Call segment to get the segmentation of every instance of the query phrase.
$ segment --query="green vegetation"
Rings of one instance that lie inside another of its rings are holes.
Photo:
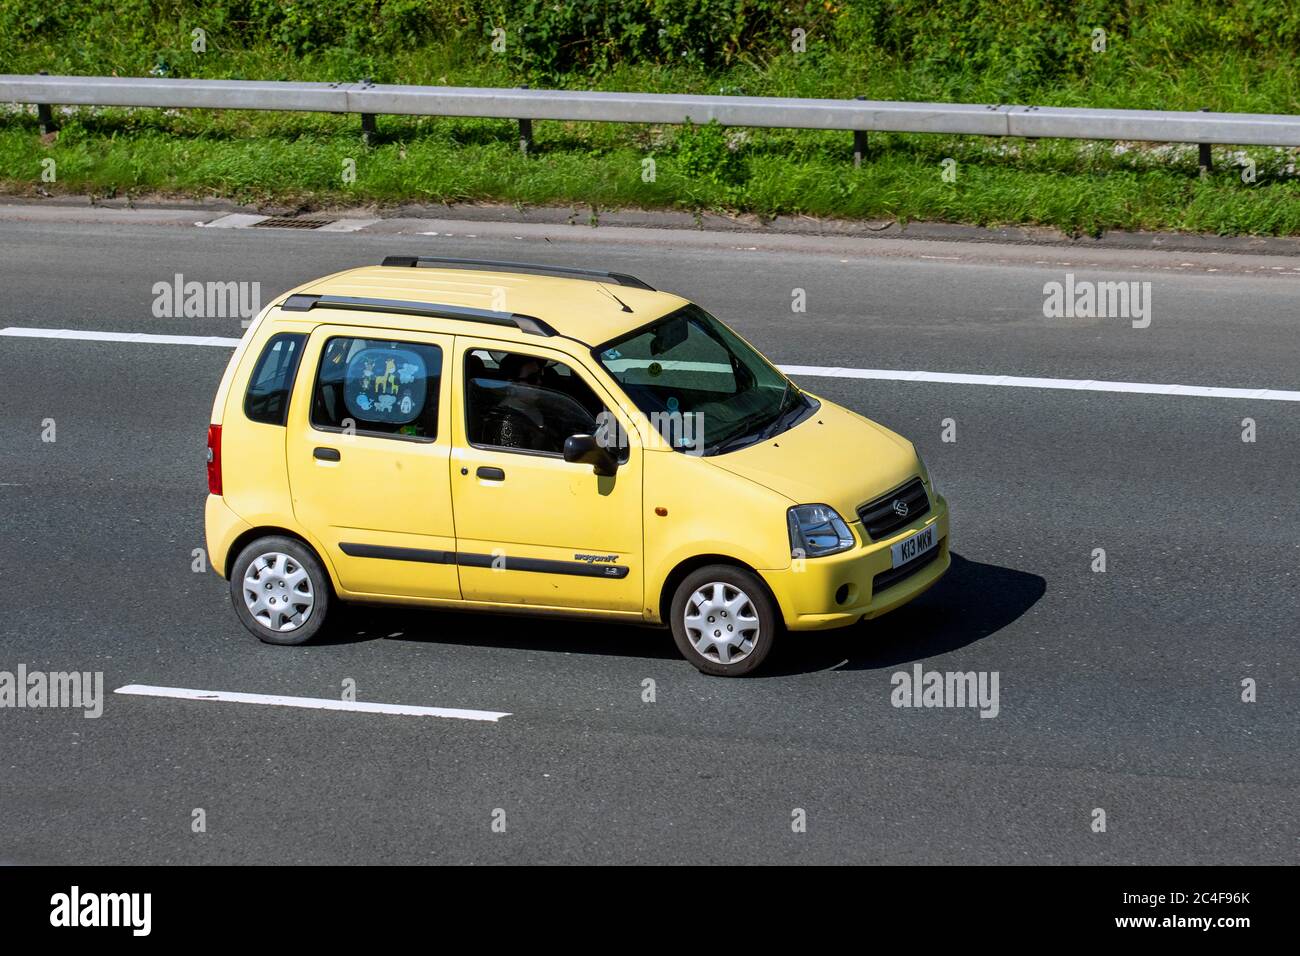
[[[915,0],[811,3],[798,0],[444,0],[319,0],[313,3],[254,0],[120,2],[0,0],[0,71],[228,78],[295,79],[567,88],[985,102],[1300,113],[1300,7],[1252,1],[1132,0]],[[241,201],[301,205],[494,200],[527,204],[557,202],[613,207],[720,209],[776,214],[1048,224],[1081,233],[1117,227],[1276,234],[1300,233],[1298,150],[1215,150],[1216,172],[1199,177],[1194,147],[872,134],[868,160],[854,170],[849,134],[536,122],[537,148],[529,159],[518,155],[515,124],[505,121],[380,117],[380,142],[368,150],[359,144],[357,118],[307,114],[82,109],[59,117],[59,136],[42,143],[30,111],[0,114],[0,188],[116,194],[225,195]],[[1235,163],[1246,156],[1255,162],[1255,183],[1244,183]],[[57,163],[57,183],[41,183],[42,159]],[[957,161],[955,183],[940,177],[945,157]],[[356,160],[356,182],[342,181],[345,159]],[[795,29],[806,31],[806,50],[790,49]],[[642,178],[645,158],[655,159],[655,179]],[[504,30],[505,52],[491,48],[497,28]],[[192,50],[196,28],[205,33],[206,50]],[[1105,51],[1095,51],[1098,29],[1105,30]]]

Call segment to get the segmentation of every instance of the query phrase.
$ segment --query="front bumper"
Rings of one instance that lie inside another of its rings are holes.
[[[791,630],[819,630],[846,626],[861,620],[877,617],[910,601],[935,584],[950,566],[948,505],[942,495],[935,495],[931,510],[924,517],[887,538],[876,541],[867,540],[860,522],[854,522],[852,527],[859,544],[853,549],[823,558],[809,558],[781,570],[760,572],[779,603],[786,626]],[[901,540],[931,525],[936,525],[939,539],[934,558],[918,565],[916,570],[899,579],[873,588],[876,577],[892,569],[891,547]]]

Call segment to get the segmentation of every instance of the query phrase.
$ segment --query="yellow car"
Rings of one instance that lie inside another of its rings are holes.
[[[524,264],[405,256],[309,282],[277,299],[255,319],[235,351],[215,397],[208,439],[207,539],[211,563],[229,582],[235,612],[253,635],[272,644],[299,644],[319,632],[335,602],[389,603],[569,615],[669,627],[682,654],[705,674],[740,676],[759,668],[780,632],[835,628],[884,614],[932,587],[949,566],[948,508],[910,442],[858,414],[801,390],[733,331],[696,305],[627,275]]]

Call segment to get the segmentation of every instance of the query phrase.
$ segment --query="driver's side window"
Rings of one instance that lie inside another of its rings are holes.
[[[569,366],[551,359],[520,352],[473,349],[465,352],[466,410],[466,432],[471,445],[518,452],[562,456],[566,438],[578,434],[597,434],[606,418],[603,404],[589,386]]]

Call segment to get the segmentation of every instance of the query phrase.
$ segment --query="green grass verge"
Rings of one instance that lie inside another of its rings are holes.
[[[131,195],[220,196],[246,203],[310,208],[324,205],[491,201],[522,204],[578,203],[598,208],[660,208],[853,218],[1049,225],[1082,235],[1113,228],[1203,231],[1226,234],[1300,234],[1300,185],[1297,150],[1215,148],[1216,172],[1199,177],[1195,148],[874,134],[869,161],[853,169],[850,134],[839,133],[538,122],[534,156],[520,157],[513,122],[380,117],[380,144],[368,149],[359,143],[357,118],[309,114],[85,109],[59,117],[59,135],[42,143],[31,112],[0,114],[0,190],[13,194],[53,192]],[[842,97],[868,92],[873,98],[1001,101],[1003,78],[883,58],[867,61],[838,50],[798,56],[789,53],[715,72],[682,66],[624,63],[596,76],[564,76],[565,84],[579,88]],[[1085,76],[1062,77],[1024,98],[1040,104],[1300,112],[1300,72],[1294,64],[1230,54],[1154,68],[1118,57],[1094,65]],[[452,43],[376,56],[327,49],[294,59],[270,45],[193,54],[181,47],[164,56],[170,71],[186,75],[351,81],[367,73],[382,81],[458,85],[512,86],[523,77],[473,44]],[[107,53],[29,46],[15,52],[12,71],[103,72],[105,55],[125,72],[146,73],[144,47]],[[1243,182],[1236,162],[1244,156],[1255,162],[1255,182]],[[956,182],[944,181],[941,163],[956,159]],[[46,159],[54,159],[56,183],[41,181]],[[346,160],[355,161],[356,181],[344,183]],[[643,160],[654,159],[655,179],[645,182]]]
[[[848,218],[946,221],[979,224],[1042,224],[1089,235],[1111,228],[1204,231],[1226,234],[1300,234],[1300,181],[1286,171],[1290,160],[1285,152],[1257,150],[1257,182],[1248,186],[1226,150],[1216,150],[1217,171],[1207,178],[1198,177],[1194,147],[1118,152],[1103,145],[878,135],[862,168],[851,166],[849,137],[834,134],[778,132],[743,134],[706,130],[640,129],[644,143],[598,142],[608,134],[576,124],[536,123],[537,147],[530,158],[519,155],[513,123],[497,121],[381,119],[381,141],[371,149],[360,145],[356,118],[326,117],[307,124],[227,114],[209,122],[202,117],[114,111],[92,117],[65,117],[56,141],[44,144],[30,116],[0,125],[0,183],[9,193],[66,192],[122,197],[150,194],[227,197],[243,203],[311,208],[327,205],[494,201],[521,204],[577,203],[600,209],[622,208],[749,211],[766,216],[794,214]],[[956,182],[945,182],[942,163],[956,159]],[[51,158],[57,182],[40,182]],[[655,161],[653,182],[643,176],[647,157]],[[344,181],[348,164],[355,164],[355,182]]]

